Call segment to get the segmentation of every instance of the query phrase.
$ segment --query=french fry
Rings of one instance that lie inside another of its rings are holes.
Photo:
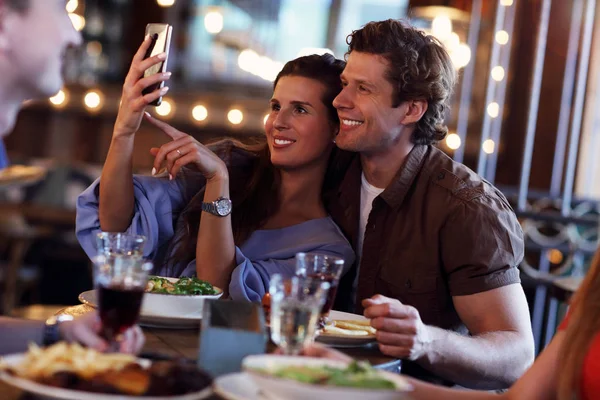
[[[334,320],[334,324],[336,328],[337,327],[344,329],[355,331],[365,331],[372,335],[376,335],[376,331],[375,328],[374,328],[369,325],[358,324],[353,321],[338,320]],[[361,321],[356,321],[359,322],[363,322]]]
[[[345,329],[330,325],[328,325],[323,328],[323,332],[329,334],[335,334],[340,335],[357,337],[360,336],[369,336],[368,332],[364,330],[351,330]]]
[[[106,354],[100,353],[92,349],[86,348],[76,343],[70,344],[64,342],[60,342],[56,344],[43,349],[33,344],[29,346],[29,350],[26,354],[24,360],[18,365],[11,368],[18,376],[34,380],[50,377],[58,372],[70,372],[78,375],[85,379],[87,379],[99,374],[109,371],[120,371],[128,365],[136,362],[136,358],[132,355],[120,354]]]

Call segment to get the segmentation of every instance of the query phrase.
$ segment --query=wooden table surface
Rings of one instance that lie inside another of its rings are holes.
[[[150,358],[157,356],[181,358],[196,360],[199,347],[199,329],[171,329],[143,327],[146,339],[141,355],[146,355]],[[343,348],[339,349],[354,358],[370,362],[375,367],[389,371],[400,372],[401,361],[384,355],[376,347]],[[0,389],[1,399],[12,400],[28,400],[36,398],[10,386],[0,381]],[[56,314],[66,314],[79,316],[94,309],[88,305],[78,305],[59,310]],[[221,399],[215,395],[211,399]],[[274,349],[271,344],[269,350]]]

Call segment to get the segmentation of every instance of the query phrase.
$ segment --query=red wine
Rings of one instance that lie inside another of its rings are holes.
[[[102,323],[102,332],[104,337],[108,340],[112,340],[118,335],[122,333],[135,324],[139,315],[141,305],[144,292],[142,287],[127,288],[120,286],[109,286],[111,287],[99,286],[99,304],[100,316]]]
[[[320,273],[313,274],[308,274],[308,277],[317,280],[328,282],[330,285],[326,300],[321,310],[321,315],[327,315],[330,311],[332,307],[336,297],[338,281],[334,274]]]

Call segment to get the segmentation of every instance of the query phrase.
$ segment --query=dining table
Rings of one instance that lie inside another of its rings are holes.
[[[196,361],[199,350],[200,325],[195,329],[177,329],[161,327],[150,327],[142,325],[146,340],[139,357],[155,360],[182,359]],[[366,346],[339,348],[339,350],[356,359],[366,361],[378,369],[399,373],[401,368],[401,360],[382,354],[376,345],[366,345]],[[0,392],[2,400],[36,400],[39,398],[0,381]],[[63,308],[57,311],[55,315],[65,315],[80,316],[94,310],[94,308],[86,304],[82,304]],[[273,343],[269,341],[266,348],[268,353],[275,351],[276,347]],[[226,400],[214,392],[208,400]]]

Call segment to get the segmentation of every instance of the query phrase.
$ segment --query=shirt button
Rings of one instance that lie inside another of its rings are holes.
[[[409,278],[405,283],[405,287],[409,289],[412,287],[412,284]]]
[[[440,181],[444,179],[445,178],[445,174],[444,172],[440,172],[437,177],[437,180]]]

